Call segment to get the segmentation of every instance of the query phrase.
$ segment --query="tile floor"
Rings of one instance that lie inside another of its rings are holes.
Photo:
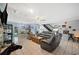
[[[35,43],[30,40],[27,39],[26,36],[22,35],[20,35],[19,40],[19,44],[23,46],[23,48],[19,50],[12,52],[11,56],[12,55],[78,55],[79,53],[79,43],[74,42],[66,40],[64,40],[62,39],[60,43],[59,47],[56,48],[56,50],[50,53],[40,48],[40,45],[39,45]]]

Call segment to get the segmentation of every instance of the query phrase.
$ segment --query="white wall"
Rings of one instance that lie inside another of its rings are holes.
[[[70,21],[68,25],[72,26],[72,28],[70,29],[75,29],[77,30],[73,33],[79,33],[79,20],[74,20],[76,21]],[[72,31],[73,30],[71,30],[71,31]]]
[[[73,27],[76,27],[78,29],[77,25],[78,27],[79,25],[79,20],[78,22],[79,18],[79,4],[77,3],[62,3],[64,4],[60,3],[29,3],[23,4],[25,3],[21,4],[23,3],[18,3],[14,4],[13,2],[13,4],[12,3],[8,4],[8,10],[7,8],[9,16],[8,17],[8,21],[11,21],[21,23],[26,23],[24,24],[29,23],[54,23],[61,24],[61,25],[65,22],[63,21],[67,21],[71,26],[72,23]],[[0,3],[0,9],[2,12],[5,6],[5,4]],[[28,10],[32,9],[33,11],[33,13],[32,13]]]
[[[38,22],[42,23],[46,23],[50,22],[53,23],[62,22],[66,20],[67,21],[79,19],[79,4],[77,3],[68,3],[70,4],[66,3],[62,3],[64,4],[58,3],[28,3],[24,4],[25,3],[21,4],[8,4],[8,10],[9,16],[8,20],[10,21],[19,22],[23,23],[21,22],[26,23],[36,23],[36,22],[40,23]],[[33,11],[33,13],[30,13],[29,10],[32,9]]]

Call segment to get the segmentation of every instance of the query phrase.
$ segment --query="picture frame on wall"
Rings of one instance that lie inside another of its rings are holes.
[[[66,28],[66,25],[62,25],[62,28]]]
[[[72,31],[76,31],[76,29],[72,29]]]
[[[72,26],[69,26],[69,28],[72,28]]]

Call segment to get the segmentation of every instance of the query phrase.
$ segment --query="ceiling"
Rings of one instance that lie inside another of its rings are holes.
[[[47,22],[54,23],[63,21],[67,20],[65,21],[75,20],[79,19],[79,4],[77,3],[9,3],[8,6],[7,10],[9,15],[8,17],[8,21],[11,21],[21,23],[49,23]]]

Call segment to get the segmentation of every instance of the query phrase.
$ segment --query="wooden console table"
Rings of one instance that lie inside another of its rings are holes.
[[[78,41],[79,43],[79,32],[77,33],[75,33],[74,37],[76,41]]]
[[[34,42],[38,44],[40,44],[42,37],[38,36],[36,36],[33,34],[31,33],[33,32],[29,32],[28,36],[29,34],[28,39],[33,41]]]
[[[38,44],[40,44],[40,43],[42,39],[42,37],[34,36],[32,36],[31,39],[32,41]]]

